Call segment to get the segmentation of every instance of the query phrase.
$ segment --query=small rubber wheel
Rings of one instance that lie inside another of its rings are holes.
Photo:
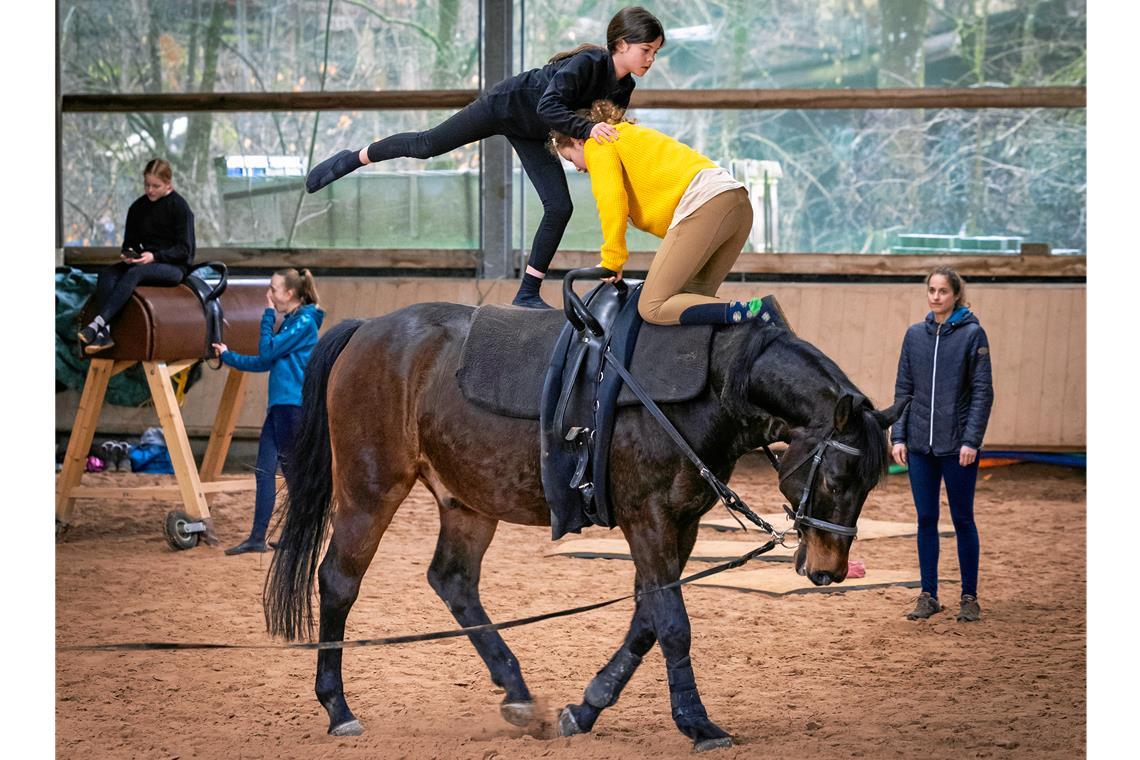
[[[197,545],[199,541],[199,534],[187,531],[187,526],[194,521],[186,513],[179,511],[171,511],[166,516],[164,526],[164,534],[170,547],[177,551],[189,549]]]

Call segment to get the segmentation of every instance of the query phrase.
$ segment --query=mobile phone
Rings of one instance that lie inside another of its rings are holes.
[[[138,259],[142,257],[142,252],[138,251],[133,247],[128,247],[124,255],[128,258],[133,259]]]

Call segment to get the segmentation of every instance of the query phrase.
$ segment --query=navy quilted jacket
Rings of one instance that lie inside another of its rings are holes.
[[[964,307],[958,307],[942,325],[935,323],[932,311],[924,321],[911,326],[904,337],[897,373],[895,397],[912,396],[912,401],[892,428],[891,443],[905,443],[909,450],[940,456],[958,453],[963,444],[976,449],[981,448],[993,401],[991,366],[988,339],[976,316]]]

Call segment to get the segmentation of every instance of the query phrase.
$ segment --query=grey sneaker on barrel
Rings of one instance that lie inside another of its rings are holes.
[[[971,622],[980,620],[981,609],[976,596],[970,595],[961,596],[960,609],[956,619],[960,622]]]
[[[907,619],[914,620],[929,618],[943,609],[936,598],[932,597],[929,593],[924,592],[918,597],[915,609],[906,615]]]

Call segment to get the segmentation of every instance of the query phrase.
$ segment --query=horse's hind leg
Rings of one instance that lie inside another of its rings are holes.
[[[415,481],[413,472],[391,479],[385,488],[375,478],[375,465],[356,474],[351,463],[338,472],[337,510],[333,518],[333,530],[328,549],[319,569],[320,609],[320,641],[343,641],[347,615],[357,597],[362,579],[373,557],[382,536],[399,506],[407,495]],[[364,729],[347,705],[343,689],[341,649],[326,649],[318,652],[316,695],[330,717],[329,735],[360,735]]]
[[[448,607],[459,624],[466,627],[492,623],[481,604],[478,589],[482,558],[494,535],[498,522],[471,510],[451,498],[440,500],[440,532],[435,553],[428,572],[428,582]],[[513,724],[525,727],[534,717],[534,702],[522,676],[517,660],[497,631],[469,634],[470,640],[488,668],[492,681],[506,692],[500,708],[503,718]]]

